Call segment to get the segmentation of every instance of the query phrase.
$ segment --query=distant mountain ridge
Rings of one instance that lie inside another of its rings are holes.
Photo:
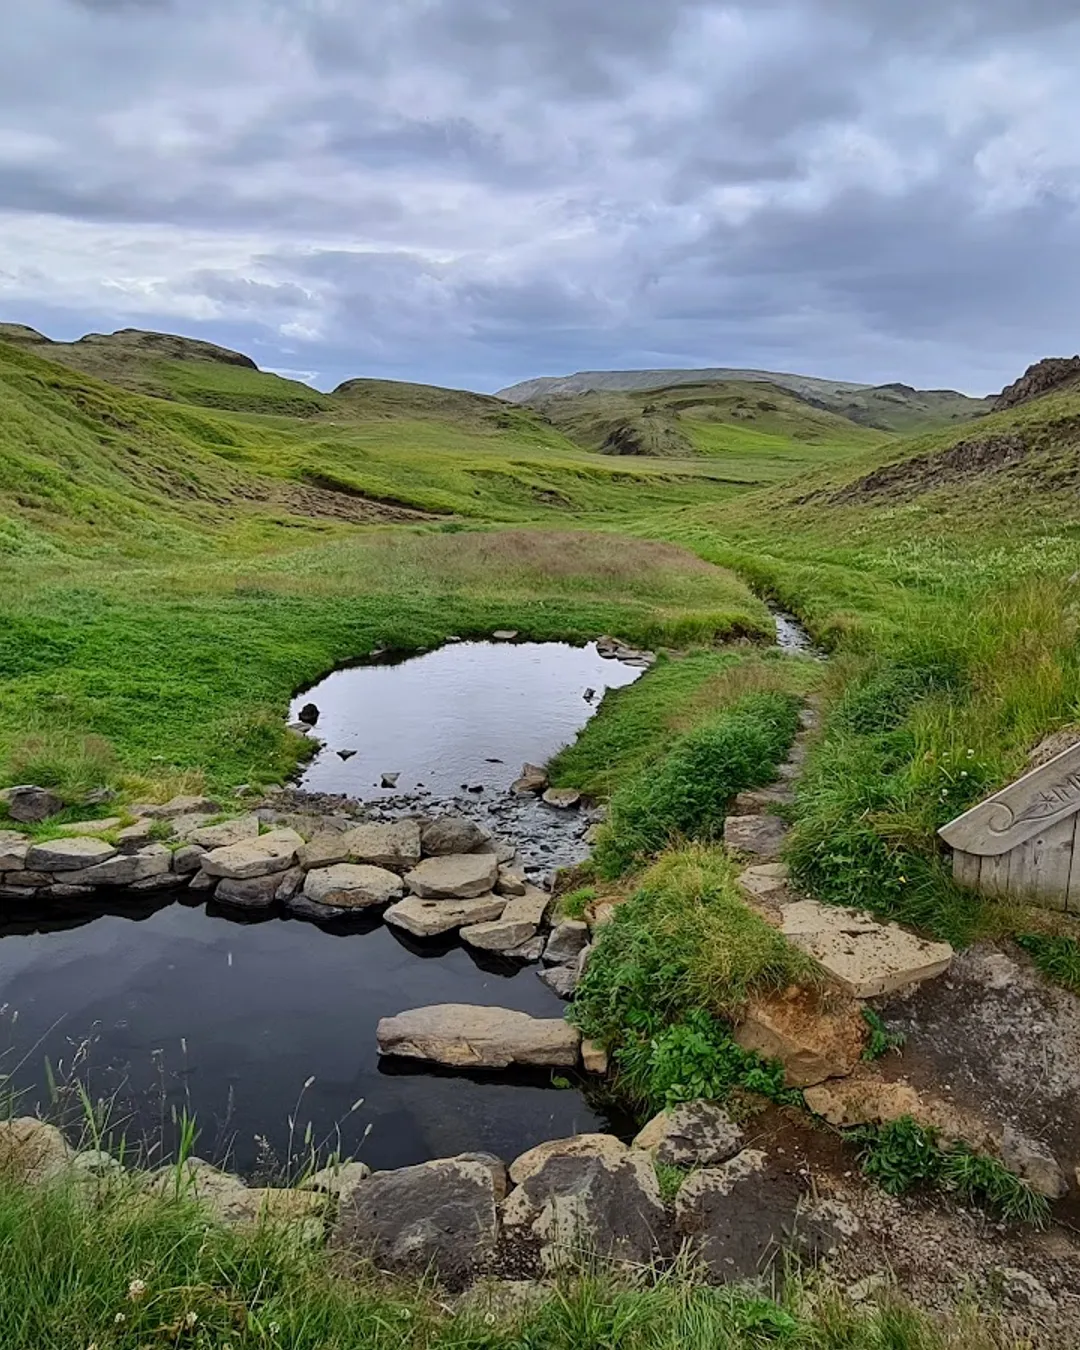
[[[969,420],[992,411],[993,398],[973,398],[952,390],[920,390],[896,382],[875,386],[782,372],[726,368],[674,370],[636,370],[580,372],[566,377],[544,377],[519,383],[499,391],[498,397],[511,402],[550,408],[551,401],[594,393],[627,393],[689,385],[765,383],[783,389],[810,404],[864,426],[905,434]]]

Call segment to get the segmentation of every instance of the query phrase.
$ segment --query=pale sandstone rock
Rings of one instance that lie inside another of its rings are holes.
[[[133,854],[118,854],[94,866],[64,874],[64,881],[70,884],[93,886],[130,886],[150,878],[166,875],[172,870],[172,852],[163,844],[152,844]]]
[[[421,842],[423,855],[430,857],[468,854],[479,850],[492,841],[488,831],[467,817],[447,815],[432,820],[422,828]]]
[[[203,857],[205,856],[207,850],[195,845],[186,845],[174,851],[172,864],[174,872],[181,876],[192,875],[200,870]]]
[[[765,862],[779,860],[790,828],[786,822],[774,815],[733,815],[724,820],[723,843],[730,851]]]
[[[254,839],[213,850],[203,859],[202,868],[208,875],[233,880],[247,880],[286,870],[294,864],[298,850],[305,842],[297,832],[280,828]]]
[[[122,817],[107,818],[69,823],[57,827],[60,834],[64,836],[74,836],[91,837],[109,833],[119,828],[122,824]]]
[[[508,897],[516,897],[525,896],[527,887],[524,879],[505,866],[500,866],[497,883],[495,888],[498,893]]]
[[[180,835],[189,843],[210,850],[229,846],[258,838],[260,825],[259,818],[252,813],[238,818],[193,829]]]
[[[464,855],[451,855],[425,859],[405,876],[406,885],[412,893],[427,899],[468,899],[491,892],[498,877],[498,860],[494,854],[473,853]]]
[[[0,1175],[8,1179],[35,1185],[45,1184],[64,1174],[70,1165],[74,1153],[56,1127],[31,1117],[0,1121]]]
[[[543,800],[546,804],[558,809],[567,810],[578,806],[581,801],[581,793],[575,789],[565,788],[550,788],[543,793]]]
[[[419,825],[410,819],[386,823],[375,823],[360,825],[343,836],[350,860],[391,869],[405,869],[413,867],[421,860],[421,837]]]
[[[26,859],[31,846],[30,841],[24,836],[14,831],[0,831],[0,874],[23,871],[26,867]]]
[[[447,1004],[411,1010],[380,1021],[376,1030],[379,1052],[467,1068],[505,1068],[515,1064],[571,1067],[577,1064],[581,1033],[561,1019],[540,1019],[506,1009]]]
[[[385,869],[367,865],[346,863],[308,872],[304,884],[303,893],[308,900],[321,905],[352,910],[375,906],[399,899],[403,895],[401,877]]]
[[[298,851],[298,863],[305,871],[333,866],[349,861],[349,850],[346,840],[346,832],[324,832],[316,835]]]
[[[473,925],[484,924],[500,918],[506,902],[497,896],[483,896],[463,901],[425,900],[412,895],[390,907],[385,914],[385,921],[418,937],[432,937]]]
[[[604,1075],[608,1072],[609,1064],[609,1054],[598,1042],[590,1039],[582,1040],[581,1051],[583,1067],[587,1072],[598,1075]]]
[[[789,1087],[802,1088],[850,1074],[858,1064],[866,1043],[868,1030],[859,1005],[852,999],[793,986],[782,993],[756,996],[750,1000],[734,1033],[735,1042],[744,1050],[756,1052],[767,1060],[779,1059],[785,1067],[785,1081]]]
[[[581,952],[589,943],[589,926],[585,922],[574,920],[564,920],[554,928],[546,946],[544,954],[545,962],[555,965],[560,965],[576,961]]]
[[[881,924],[865,914],[805,899],[783,907],[782,933],[810,955],[847,992],[858,998],[874,998],[941,975],[949,967],[954,954],[949,943],[925,941],[895,924]]]
[[[633,1140],[633,1147],[648,1152],[657,1163],[683,1167],[711,1167],[725,1162],[741,1151],[744,1134],[721,1106],[701,1100],[682,1104],[653,1118]]]
[[[521,946],[535,936],[537,926],[528,922],[512,922],[503,917],[497,920],[462,928],[460,935],[462,940],[469,945],[482,950],[505,953]],[[449,902],[431,902],[444,904]]]
[[[25,859],[27,869],[47,873],[64,872],[82,870],[93,865],[102,863],[116,855],[116,848],[100,839],[89,837],[75,837],[59,839],[32,845]]]

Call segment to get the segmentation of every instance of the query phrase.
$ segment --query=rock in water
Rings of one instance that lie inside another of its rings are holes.
[[[548,964],[561,965],[576,961],[582,951],[589,944],[589,927],[587,923],[575,920],[566,920],[557,925],[549,938],[544,954],[544,959]]]
[[[498,878],[499,863],[496,854],[474,853],[426,859],[406,875],[405,882],[411,892],[423,898],[434,899],[469,899],[491,892]]]
[[[561,1019],[539,1019],[507,1009],[455,1004],[445,1004],[411,1010],[380,1021],[376,1032],[379,1052],[464,1068],[506,1068],[515,1064],[571,1067],[577,1064],[581,1033]]]
[[[577,790],[568,788],[550,788],[543,792],[543,800],[546,804],[559,809],[566,810],[571,809],[579,805],[581,800],[581,794]]]
[[[346,863],[310,871],[305,878],[303,893],[306,899],[318,905],[351,910],[377,906],[400,898],[402,894],[402,881],[396,874],[379,867]]]
[[[304,706],[298,714],[298,721],[308,726],[315,726],[320,718],[320,711],[316,705],[309,703]]]
[[[383,773],[381,776],[381,787],[384,789],[392,789],[396,788],[401,775],[399,770],[398,772]]]
[[[490,842],[491,834],[472,820],[463,816],[446,815],[437,818],[423,827],[421,839],[423,855],[427,857],[471,854]]]
[[[546,769],[526,762],[523,766],[521,775],[512,785],[511,792],[518,796],[535,796],[544,792],[548,785],[548,778]]]
[[[422,1275],[432,1271],[452,1289],[464,1288],[494,1255],[498,1234],[497,1204],[505,1193],[505,1168],[497,1158],[467,1155],[376,1174],[365,1180],[342,1202],[331,1245],[374,1260],[379,1268],[402,1274]]]
[[[352,749],[343,749],[336,752],[339,758],[343,761],[347,761],[356,756],[358,752]]]
[[[437,900],[424,900],[414,895],[388,908],[384,916],[385,922],[419,937],[432,937],[472,925],[483,925],[499,918],[507,902],[497,896],[485,896],[459,901]]]

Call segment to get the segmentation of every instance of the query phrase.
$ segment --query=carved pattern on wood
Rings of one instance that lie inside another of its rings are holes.
[[[953,848],[984,857],[1002,856],[1041,832],[1080,811],[1080,744],[1076,744],[954,820],[940,830],[941,837]]]

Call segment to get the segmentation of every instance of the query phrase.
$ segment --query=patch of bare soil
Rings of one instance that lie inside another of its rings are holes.
[[[1031,450],[1022,436],[1011,433],[969,439],[943,450],[917,456],[879,468],[837,491],[826,495],[825,500],[836,505],[854,504],[869,498],[897,493],[914,494],[1012,468],[1022,462]],[[821,494],[815,494],[805,501],[821,500]]]
[[[282,482],[269,489],[266,500],[294,515],[367,524],[413,522],[438,519],[437,515],[399,504],[380,501],[351,492],[344,492],[316,486]]]
[[[982,1118],[999,1137],[1007,1126],[1048,1147],[1065,1171],[1076,1216],[1080,1220],[1075,1169],[1080,1162],[1080,998],[1059,987],[1048,984],[1019,953],[1009,954],[979,945],[958,956],[947,974],[885,1004],[880,1011],[890,1028],[902,1030],[908,1038],[902,1057],[888,1056],[879,1065],[886,1077],[905,1077],[916,1087],[929,1089]]]

